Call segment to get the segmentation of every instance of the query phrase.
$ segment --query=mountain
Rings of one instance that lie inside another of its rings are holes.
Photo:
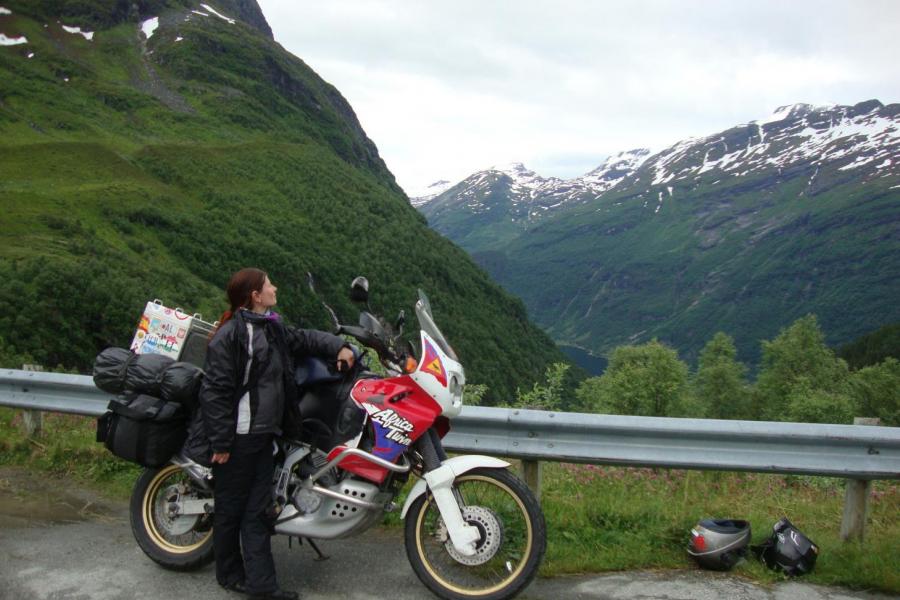
[[[652,156],[638,156],[615,171],[609,188],[589,192],[585,177],[562,182],[534,175],[515,186],[511,174],[494,170],[475,174],[418,208],[433,227],[460,244],[503,285],[524,300],[531,314],[558,342],[602,355],[617,345],[661,338],[691,358],[718,329],[734,336],[744,361],[757,361],[760,340],[773,338],[780,328],[809,312],[816,313],[832,344],[839,344],[900,318],[900,140],[900,105],[873,100],[850,106],[815,107],[804,103],[782,107],[769,117],[702,138],[684,140]],[[544,199],[563,189],[574,190],[557,205]]]
[[[420,190],[410,197],[410,203],[415,207],[417,207],[427,203],[431,200],[444,192],[452,186],[451,182],[447,180],[439,180],[427,186],[424,190]]]
[[[639,149],[617,154],[581,178],[569,180],[542,177],[519,163],[501,167],[494,167],[475,173],[454,186],[442,181],[443,192],[412,198],[410,202],[424,214],[433,228],[458,243],[471,252],[498,248],[535,224],[572,206],[586,203],[614,187],[634,171],[649,154],[649,150]]]
[[[491,400],[509,400],[518,385],[540,378],[548,364],[563,358],[550,339],[527,319],[523,303],[503,291],[457,247],[432,231],[409,203],[341,93],[275,42],[259,6],[253,0],[4,0],[0,18],[0,277],[0,359],[6,367],[24,361],[88,371],[96,353],[107,345],[128,345],[145,302],[155,298],[214,320],[225,308],[223,288],[231,272],[248,265],[265,268],[279,288],[279,308],[291,323],[328,328],[327,312],[306,288],[306,272],[315,273],[321,295],[348,321],[358,314],[347,294],[350,279],[362,273],[372,281],[372,307],[392,318],[401,307],[411,314],[417,286],[429,292],[436,318],[466,365],[470,381],[488,384]]]

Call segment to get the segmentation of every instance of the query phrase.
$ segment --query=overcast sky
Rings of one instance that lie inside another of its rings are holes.
[[[703,136],[768,115],[780,106],[799,102],[851,104],[876,97],[886,104],[900,101],[900,30],[900,0],[619,0],[258,0],[277,41],[341,91],[401,186],[412,196],[440,178],[455,182],[485,167],[520,161],[543,176],[577,177],[599,165],[608,154],[639,147],[661,150],[686,137]]]

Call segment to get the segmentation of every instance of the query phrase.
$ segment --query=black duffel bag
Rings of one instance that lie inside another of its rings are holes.
[[[129,391],[147,394],[154,396],[160,396],[160,384],[164,370],[175,362],[172,358],[163,355],[153,354],[135,354],[123,348],[110,347],[99,353],[95,360],[93,371],[93,380],[98,388],[108,393],[117,394]]]
[[[107,413],[98,418],[97,427],[97,441],[102,443],[116,456],[149,468],[164,466],[181,448],[187,435],[187,422],[185,409],[179,404],[144,394],[125,393],[110,401]]]
[[[133,392],[158,397],[170,402],[183,403],[189,412],[195,410],[203,372],[199,367],[187,362],[176,362],[167,356],[152,354],[135,354],[129,350],[122,348],[110,347],[99,353],[95,360],[93,372],[93,380],[98,388],[110,394],[120,394],[124,392]]]
[[[176,362],[166,366],[161,375],[159,386],[161,398],[167,401],[182,404],[191,414],[197,409],[199,401],[199,392],[203,377],[203,370],[189,362]]]

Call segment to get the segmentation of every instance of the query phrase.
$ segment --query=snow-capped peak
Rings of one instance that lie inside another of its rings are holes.
[[[453,185],[450,181],[442,179],[435,182],[422,189],[415,190],[408,194],[412,206],[418,207],[427,203],[452,187]]]
[[[504,165],[494,166],[487,170],[487,172],[497,172],[506,175],[512,179],[513,187],[526,188],[531,188],[542,185],[548,180],[529,169],[519,162],[515,162]]]
[[[422,207],[450,189],[459,186],[459,191],[456,195],[463,205],[473,212],[485,211],[490,204],[486,199],[496,197],[495,185],[504,178],[507,182],[508,191],[500,193],[518,213],[514,220],[525,217],[529,222],[565,205],[584,202],[608,190],[633,173],[651,155],[648,149],[635,149],[622,152],[607,158],[601,166],[581,177],[566,180],[555,177],[544,177],[519,162],[500,164],[475,172],[458,184],[441,186],[437,184],[417,195],[410,195],[412,206]]]
[[[813,106],[809,104],[797,104],[781,107],[770,117],[705,138],[685,140],[665,150],[655,157],[651,166],[654,175],[652,185],[666,184],[676,180],[688,180],[715,170],[717,176],[741,176],[770,169],[783,169],[791,165],[808,163],[815,168],[836,161],[838,170],[848,170],[871,164],[876,172],[890,169],[900,154],[900,118],[894,110],[882,110],[885,106],[875,99],[850,106]]]
[[[779,107],[770,115],[766,117],[752,121],[751,124],[763,125],[783,121],[791,117],[803,116],[813,112],[830,110],[836,107],[836,104],[830,103],[816,106],[805,103],[796,103]]]
[[[643,148],[620,152],[608,158],[598,167],[581,178],[584,183],[597,193],[601,193],[613,187],[626,177],[635,171],[650,155],[650,150]]]

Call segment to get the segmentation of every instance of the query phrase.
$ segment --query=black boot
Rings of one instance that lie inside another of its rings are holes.
[[[249,596],[250,600],[299,600],[299,596],[296,592],[278,589],[274,591],[262,594],[254,594]]]

